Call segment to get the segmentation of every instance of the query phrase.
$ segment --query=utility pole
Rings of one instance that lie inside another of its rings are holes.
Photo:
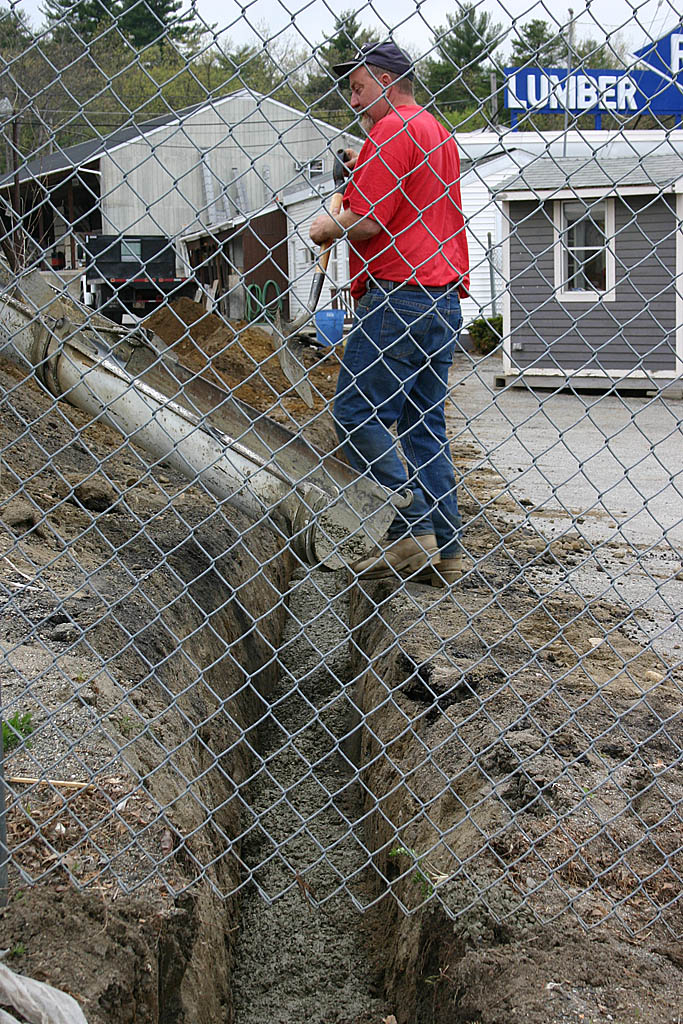
[[[14,231],[14,249],[18,267],[22,266],[21,251],[21,207],[19,173],[19,161],[18,157],[19,149],[19,120],[18,115],[15,111],[12,123],[12,153],[14,178],[12,194],[13,194],[13,205],[15,218]]]
[[[19,133],[18,116],[11,101],[6,96],[0,99],[0,115],[3,119],[3,133],[6,141],[7,159],[7,174],[12,170],[14,175],[13,185],[11,191],[12,226],[10,231],[3,241],[3,249],[8,261],[13,262],[13,270],[19,263],[19,236],[20,198],[18,172],[18,139]],[[11,120],[11,139],[7,131],[10,120]]]
[[[2,737],[2,711],[0,710],[0,908],[6,907],[8,902],[8,872],[9,854],[7,843],[6,808],[4,766],[4,755]],[[6,96],[0,99],[0,115],[5,123],[3,129],[6,125],[6,120],[14,112],[12,103]],[[3,238],[2,248],[7,256],[13,251],[13,246],[7,244]],[[7,170],[9,173],[9,141],[5,135],[7,145],[8,163]],[[0,685],[0,709],[2,708],[2,694]]]
[[[490,74],[490,84],[491,110],[490,119],[492,127],[496,127],[498,124],[498,100],[497,77],[496,72],[492,71]]]
[[[567,31],[567,73],[565,93],[564,139],[563,140],[563,156],[567,156],[567,137],[569,122],[569,98],[570,92],[569,85],[569,81],[572,69],[573,59],[574,41],[573,37],[574,31],[574,13],[572,8],[568,8],[569,19]]]

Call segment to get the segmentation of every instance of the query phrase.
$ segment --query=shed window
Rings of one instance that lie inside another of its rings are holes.
[[[565,263],[565,287],[569,290],[593,290],[602,291],[606,290],[606,239],[604,203],[595,204],[588,209],[581,204],[568,202],[563,204]]]
[[[564,201],[555,203],[556,253],[555,264],[556,288],[562,298],[588,301],[605,298],[614,298],[613,294],[607,295],[614,288],[614,255],[610,243],[614,233],[613,223],[614,217],[613,199],[593,201]]]
[[[131,239],[127,240],[125,239],[121,241],[121,262],[133,262],[140,263],[142,260],[142,243],[140,239],[135,240]]]

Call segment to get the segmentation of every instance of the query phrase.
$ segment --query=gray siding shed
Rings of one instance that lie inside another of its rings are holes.
[[[566,160],[536,160],[514,178],[502,184],[498,195],[507,221],[506,262],[508,285],[504,322],[504,358],[507,377],[536,375],[616,379],[638,377],[673,379],[680,376],[683,356],[683,159],[644,157],[629,166],[628,161]],[[563,290],[564,249],[560,213],[562,202],[603,203],[607,218],[608,275],[605,292]]]
[[[634,196],[623,200],[615,198],[615,223],[616,301],[560,302],[555,296],[554,271],[554,237],[552,200],[539,205],[530,201],[510,202],[510,336],[515,352],[515,361],[520,369],[626,370],[641,366],[649,371],[675,371],[676,352],[676,312],[675,263],[677,222],[673,197]]]

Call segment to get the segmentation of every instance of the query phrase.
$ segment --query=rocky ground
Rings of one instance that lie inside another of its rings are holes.
[[[15,725],[5,757],[10,850],[9,904],[0,917],[0,941],[13,968],[62,987],[79,998],[90,1023],[127,1021],[352,1024],[452,1022],[569,1024],[678,1021],[683,998],[681,887],[681,702],[680,628],[667,609],[681,607],[671,546],[606,530],[608,509],[584,507],[592,535],[568,503],[561,509],[506,479],[493,442],[476,434],[490,395],[477,400],[468,357],[453,372],[466,383],[470,408],[454,401],[452,417],[472,570],[455,593],[418,585],[351,587],[343,574],[321,576],[296,569],[275,534],[217,506],[209,496],[76,411],[52,403],[24,373],[2,363],[0,514],[0,670],[5,721]],[[267,339],[258,329],[230,325],[184,300],[149,324],[183,362],[238,390],[239,397],[288,425],[301,424],[312,442],[329,451],[336,443],[326,404],[334,389],[337,355],[310,353],[316,404],[311,412],[286,388]]]

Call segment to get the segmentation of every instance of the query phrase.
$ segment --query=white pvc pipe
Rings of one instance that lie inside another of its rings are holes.
[[[72,347],[66,347],[57,363],[57,377],[62,397],[91,416],[105,422],[158,459],[169,464],[186,478],[200,480],[209,492],[220,501],[228,501],[254,520],[271,513],[291,495],[292,486],[229,447],[210,429],[198,424],[164,396],[140,386],[108,360],[94,364]]]

